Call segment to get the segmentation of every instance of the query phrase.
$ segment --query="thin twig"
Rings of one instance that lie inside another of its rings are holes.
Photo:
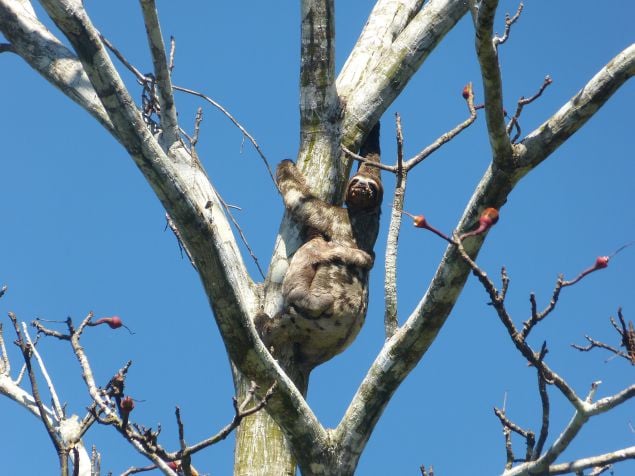
[[[426,472],[426,467],[423,465],[420,466],[420,471],[422,476],[434,476],[434,471],[433,466],[430,466],[428,470]]]
[[[58,436],[49,417],[49,413],[45,407],[39,392],[39,387],[32,366],[32,346],[27,342],[22,333],[18,324],[17,318],[14,313],[9,312],[9,317],[13,325],[17,338],[16,342],[22,353],[30,382],[31,386],[33,400],[34,400],[39,411],[40,419],[44,426],[51,441],[60,457],[60,465],[64,466],[63,460],[66,456],[66,451],[62,442]]]
[[[596,340],[585,334],[585,338],[589,343],[586,347],[578,344],[570,344],[573,348],[583,352],[588,352],[595,348],[601,348],[607,350],[616,355],[624,358],[630,361],[630,358],[628,354],[616,348],[602,342]]]
[[[197,269],[196,265],[192,256],[184,242],[180,233],[176,225],[171,218],[168,212],[165,213],[166,221],[166,229],[168,226],[175,236],[182,256],[184,251],[194,269]]]
[[[193,95],[203,99],[222,112],[241,132],[252,144],[263,161],[266,167],[270,177],[277,189],[277,184],[272,170],[267,159],[259,145],[254,138],[235,118],[232,114],[219,103],[208,96],[197,91],[191,89],[173,85],[174,90]]]
[[[253,260],[262,278],[265,279],[265,276],[258,259],[248,242],[245,234],[230,210],[230,208],[235,208],[234,206],[228,205],[219,194],[219,198],[229,218],[236,228],[238,232],[240,237]]]
[[[11,367],[6,348],[4,339],[3,328],[2,323],[0,323],[0,373],[9,377],[10,373]]]
[[[268,390],[258,403],[250,407],[247,406],[252,398],[252,393],[248,392],[248,394],[244,401],[239,405],[235,399],[234,404],[235,415],[231,422],[215,435],[174,454],[169,455],[175,459],[180,459],[193,454],[218,442],[226,438],[234,429],[238,427],[244,418],[257,412],[264,408],[274,392],[276,384],[274,383]]]
[[[528,98],[521,97],[518,101],[516,110],[514,116],[510,120],[506,128],[508,134],[510,134],[514,125],[516,128],[516,133],[511,140],[512,144],[516,142],[520,136],[521,132],[519,124],[519,119],[523,109],[525,105],[530,104],[541,96],[545,90],[553,81],[551,77],[547,75],[537,93],[532,96]]]
[[[195,147],[197,144],[199,139],[200,125],[202,121],[203,117],[203,111],[201,107],[200,106],[197,110],[195,118],[194,127],[194,131],[192,136],[190,142],[191,147]]]
[[[182,92],[199,97],[209,103],[223,113],[241,132],[252,144],[263,161],[270,177],[275,186],[279,191],[273,172],[265,155],[261,148],[255,139],[237,120],[230,112],[219,103],[203,93],[187,88],[172,84],[173,90]],[[99,36],[109,50],[110,49],[124,66],[131,71],[142,85],[146,85],[152,79],[144,75],[127,60],[114,46],[111,42],[101,35]]]
[[[138,467],[132,467],[127,470],[120,475],[122,476],[129,476],[133,474],[150,471],[157,469],[157,465],[148,465],[150,466]]]
[[[93,444],[91,454],[91,476],[100,476],[101,468],[100,469],[101,463],[101,456],[97,449]]]
[[[505,14],[505,28],[504,33],[502,37],[495,36],[493,40],[494,46],[497,47],[502,44],[506,42],[509,37],[510,30],[512,25],[519,19],[524,6],[523,3],[520,3],[516,12],[514,16],[510,18],[509,12]]]
[[[38,364],[41,373],[47,385],[53,404],[53,409],[55,413],[55,417],[61,421],[64,417],[63,411],[55,388],[42,358],[32,340],[28,332],[26,323],[22,321],[22,330],[30,349]]]
[[[184,454],[186,449],[187,449],[187,445],[185,441],[184,432],[184,427],[181,416],[180,408],[177,406],[175,410],[175,414],[177,422],[179,443],[180,447],[180,453],[183,454],[182,460],[180,461],[183,472],[185,476],[192,476],[191,463],[191,456],[188,454]]]
[[[143,74],[123,56],[123,55],[107,38],[100,34],[100,39],[104,44],[117,58],[131,73],[136,77],[140,84],[145,84],[149,79]]]
[[[542,312],[537,312],[537,308],[536,299],[534,293],[530,294],[531,312],[531,317],[523,323],[522,338],[526,339],[534,327],[554,310],[556,306],[562,289],[566,285],[562,275],[559,275],[557,279],[551,299],[546,308]]]
[[[574,391],[565,380],[548,367],[546,363],[538,360],[538,357],[524,339],[522,333],[518,331],[509,314],[500,295],[492,282],[489,278],[468,255],[460,241],[457,241],[456,245],[460,254],[463,259],[470,267],[483,286],[490,298],[492,305],[496,311],[500,320],[505,327],[514,345],[524,358],[538,369],[550,383],[553,383],[578,411],[582,409],[583,403]],[[459,237],[455,235],[455,241]]]
[[[501,269],[501,281],[502,285],[500,293],[500,296],[503,301],[505,300],[508,289],[509,288],[510,280],[505,266],[504,265]]]
[[[472,83],[468,83],[464,89],[464,94],[470,115],[466,120],[459,124],[450,131],[443,134],[436,140],[416,155],[404,163],[404,169],[409,170],[424,160],[434,152],[450,141],[474,122],[477,116],[476,110],[474,104],[474,97]]]
[[[622,328],[621,334],[622,338],[621,345],[626,348],[626,350],[632,364],[635,365],[635,328],[632,321],[629,321],[628,326],[627,326],[624,318],[622,312],[621,306],[618,310],[618,315]]]
[[[403,163],[402,167],[403,173],[407,172],[424,160],[441,147],[453,139],[461,132],[472,124],[475,120],[477,116],[474,104],[474,99],[472,83],[469,83],[464,89],[463,93],[467,104],[470,115],[466,120],[459,124],[451,130],[443,134],[432,143],[417,154]],[[342,145],[341,148],[344,153],[358,162],[397,174],[399,171],[399,164],[393,165],[387,165],[380,163],[368,161],[367,159],[355,153]]]
[[[540,457],[547,439],[549,431],[550,413],[550,402],[547,390],[547,381],[543,373],[537,368],[538,383],[539,393],[541,401],[542,418],[541,419],[541,427],[538,440],[530,458],[527,459],[536,460]],[[547,352],[546,342],[543,342],[538,358],[539,362],[543,362]]]
[[[41,322],[43,320],[38,318],[30,324],[37,330],[38,334],[42,334],[47,336],[54,337],[60,340],[70,340],[70,335],[64,334],[58,331],[52,329],[46,328]]]
[[[176,44],[174,36],[170,36],[170,43],[169,64],[169,69],[170,73],[172,73],[175,66],[175,54]]]
[[[352,151],[343,145],[341,145],[341,150],[347,155],[351,158],[365,165],[376,168],[393,173],[393,174],[397,173],[397,166],[393,165],[387,165],[380,162],[376,162],[368,159]]]
[[[618,310],[618,316],[620,323],[620,327],[612,316],[610,319],[612,325],[621,337],[620,345],[627,350],[623,351],[608,344],[596,340],[585,334],[585,338],[590,344],[586,346],[572,344],[572,347],[580,351],[587,352],[595,348],[601,348],[609,351],[616,356],[623,357],[634,365],[635,365],[635,329],[632,322],[626,323],[620,307]]]
[[[497,408],[494,408],[494,413],[499,419],[502,425],[509,428],[512,431],[516,433],[526,439],[531,438],[532,432],[528,430],[525,430],[516,424],[509,420],[505,414],[505,412]]]

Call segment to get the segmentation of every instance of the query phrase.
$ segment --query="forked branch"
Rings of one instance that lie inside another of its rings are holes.
[[[608,461],[600,457],[593,457],[593,465],[585,466],[588,462],[577,461],[566,465],[552,465],[569,446],[582,428],[591,417],[607,411],[635,397],[635,385],[630,386],[615,394],[593,402],[594,398],[599,386],[599,382],[593,383],[587,397],[580,399],[566,381],[552,370],[544,361],[547,352],[546,343],[542,345],[540,352],[535,352],[526,341],[529,331],[553,310],[557,301],[557,296],[544,313],[536,313],[535,298],[532,298],[532,317],[526,322],[522,332],[518,331],[505,305],[503,294],[497,290],[494,284],[470,257],[465,250],[460,240],[456,240],[461,256],[470,267],[485,289],[491,300],[491,303],[517,349],[538,371],[539,385],[543,414],[540,434],[537,445],[533,449],[534,437],[533,433],[517,428],[499,412],[497,414],[507,431],[514,431],[522,435],[527,440],[527,455],[523,463],[515,467],[509,466],[512,460],[511,441],[506,436],[506,449],[508,461],[504,475],[509,476],[536,474],[562,474],[574,471],[565,471],[566,467],[586,468],[607,464],[625,459],[622,455],[629,452],[629,448],[612,453]],[[555,385],[574,407],[574,416],[549,448],[543,451],[549,429],[549,402],[546,390],[547,385]],[[554,296],[558,294],[563,285],[563,280],[559,279]]]

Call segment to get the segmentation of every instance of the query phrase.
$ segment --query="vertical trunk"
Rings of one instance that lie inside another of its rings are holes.
[[[234,476],[294,476],[296,472],[296,460],[286,439],[281,429],[267,412],[266,407],[261,411],[257,412],[243,420],[237,430],[236,437],[234,460]],[[243,401],[252,383],[233,366],[232,368],[238,401]],[[287,372],[293,379],[299,387],[303,394],[306,394],[308,377],[297,372],[289,371],[290,365],[287,365]]]

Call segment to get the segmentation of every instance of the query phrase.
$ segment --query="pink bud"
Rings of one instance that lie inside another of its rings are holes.
[[[416,215],[418,216],[413,216],[413,224],[415,227],[422,228],[427,228],[427,223],[425,217],[422,215]]]
[[[134,403],[133,399],[129,396],[125,396],[121,401],[121,406],[120,404],[121,412],[124,413],[129,414],[134,408]]]
[[[469,83],[463,88],[462,93],[462,97],[467,100],[470,96],[472,93],[472,85],[473,84]]]
[[[595,268],[598,269],[602,269],[608,267],[609,262],[610,258],[607,256],[600,256],[596,258],[595,264]]]
[[[117,316],[111,316],[113,317],[99,319],[102,321],[106,323],[111,329],[116,329],[122,326],[123,324],[121,318]]]
[[[134,334],[128,327],[124,325],[122,319],[118,316],[114,316],[101,318],[89,323],[88,326],[97,326],[102,324],[106,324],[112,329],[117,329],[121,327],[125,327],[131,334]]]
[[[497,223],[499,219],[499,213],[497,209],[492,207],[489,207],[484,210],[479,218],[479,226],[474,230],[470,232],[464,234],[459,238],[462,240],[466,238],[471,236],[475,236],[483,233]]]

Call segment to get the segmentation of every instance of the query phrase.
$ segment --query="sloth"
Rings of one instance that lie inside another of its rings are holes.
[[[362,164],[348,183],[345,200],[346,208],[330,205],[319,199],[311,192],[302,174],[290,160],[285,160],[277,167],[277,182],[283,197],[284,204],[294,221],[300,225],[303,243],[294,254],[282,283],[283,308],[272,318],[266,315],[256,317],[256,324],[265,344],[272,350],[291,347],[296,362],[310,369],[340,353],[353,341],[365,320],[368,298],[368,276],[374,261],[373,247],[378,234],[380,207],[383,196],[383,189],[378,168]],[[380,162],[379,124],[376,124],[359,152],[370,161]]]

